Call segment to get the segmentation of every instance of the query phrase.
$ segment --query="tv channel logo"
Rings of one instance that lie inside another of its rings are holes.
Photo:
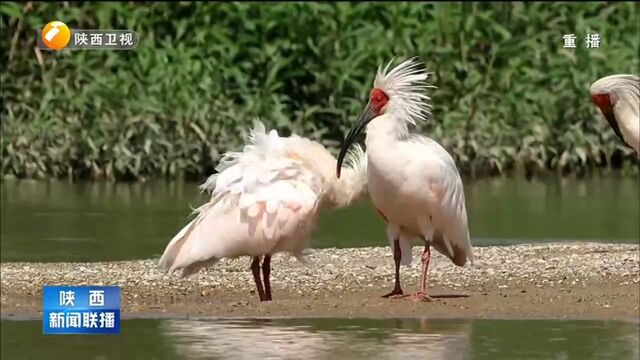
[[[41,39],[44,45],[53,50],[60,50],[66,47],[70,40],[71,36],[71,32],[67,25],[60,21],[50,21],[42,30],[41,35]]]
[[[44,50],[50,50],[59,51],[63,49],[78,50],[133,50],[138,46],[139,40],[139,36],[135,31],[129,30],[92,30],[72,29],[62,22],[57,20],[50,22],[44,26],[38,38],[38,48]]]
[[[43,286],[43,334],[120,334],[120,288],[116,286]]]

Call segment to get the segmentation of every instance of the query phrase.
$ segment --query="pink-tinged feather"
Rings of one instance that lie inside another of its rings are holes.
[[[218,173],[210,177],[200,188],[211,192],[211,200],[196,210],[197,217],[186,226],[171,240],[159,262],[160,267],[172,271],[182,269],[184,276],[191,275],[201,267],[210,265],[222,258],[270,255],[286,251],[301,260],[322,203],[331,207],[347,205],[366,191],[366,173],[361,165],[364,158],[362,148],[357,148],[352,163],[357,166],[349,169],[347,178],[338,182],[333,172],[336,160],[323,146],[310,140],[295,136],[287,138],[279,137],[275,131],[266,133],[263,125],[258,123],[251,132],[250,141],[241,152],[232,152],[225,155],[216,169]]]

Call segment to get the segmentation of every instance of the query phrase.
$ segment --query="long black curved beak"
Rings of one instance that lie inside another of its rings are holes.
[[[613,112],[614,111],[603,111],[603,115],[614,131],[615,133],[623,142],[624,143],[629,146],[626,142],[622,134],[617,121]]]
[[[375,113],[369,102],[362,112],[360,116],[355,124],[350,130],[342,144],[342,145],[337,161],[337,168],[336,170],[337,178],[340,178],[342,164],[345,156],[348,150],[355,140],[358,135],[363,131],[368,123],[375,118]]]

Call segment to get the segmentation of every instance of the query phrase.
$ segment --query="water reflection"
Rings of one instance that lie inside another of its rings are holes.
[[[229,358],[236,359],[405,359],[425,358],[448,359],[465,359],[469,358],[471,320],[442,322],[423,319],[419,320],[395,320],[379,321],[362,319],[350,320],[326,320],[316,319],[305,325],[289,320],[198,321],[182,320],[169,320],[162,323],[166,337],[174,339],[177,353],[189,359]],[[381,327],[371,326],[377,322]],[[342,325],[352,323],[359,325]]]
[[[167,337],[174,339],[174,344],[179,354],[189,359],[231,358],[242,359],[268,359],[272,358],[287,359],[296,359],[300,358],[313,359],[319,358],[328,350],[330,338],[329,334],[318,334],[306,331],[304,327],[252,326],[245,322],[226,322],[169,320],[162,325]]]
[[[636,360],[640,357],[639,342],[640,329],[638,323],[611,321],[515,320],[372,319],[346,319],[313,318],[309,319],[260,319],[229,320],[213,319],[187,320],[124,320],[121,326],[122,334],[113,336],[91,336],[73,335],[57,336],[43,335],[41,321],[1,321],[1,359],[172,359],[329,359],[333,360],[386,359],[475,359],[483,360],[518,359],[595,359]]]
[[[556,359],[637,359],[639,355],[638,324],[596,321],[476,320],[438,320],[416,319],[397,320],[350,319],[299,319],[295,320],[192,321],[172,320],[164,322],[162,327],[166,337],[171,338],[177,353],[189,359],[219,358],[242,359],[406,359],[535,359],[539,358]]]

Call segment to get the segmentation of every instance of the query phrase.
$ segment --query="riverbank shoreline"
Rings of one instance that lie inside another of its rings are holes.
[[[275,256],[272,261],[272,285],[274,302],[259,303],[249,268],[250,258],[226,259],[187,278],[162,272],[156,267],[157,259],[87,263],[0,263],[2,319],[40,319],[42,307],[41,294],[43,285],[121,285],[122,318],[148,318],[325,317],[358,317],[387,318],[391,317],[474,318],[602,319],[636,321],[640,318],[640,246],[634,244],[569,243],[507,245],[474,248],[476,260],[463,268],[457,267],[442,255],[433,253],[429,277],[430,302],[416,301],[410,297],[394,300],[381,298],[393,285],[393,263],[390,248],[384,247],[313,250],[304,264],[286,255]],[[401,267],[401,279],[405,293],[412,294],[419,288],[421,246],[413,249],[414,258],[411,267]]]

